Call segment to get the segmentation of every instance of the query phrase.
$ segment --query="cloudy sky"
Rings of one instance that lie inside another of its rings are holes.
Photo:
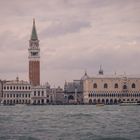
[[[17,75],[24,80],[28,80],[28,49],[32,26],[32,19],[35,18],[38,35],[40,41],[41,55],[41,82],[43,83],[47,81],[53,86],[63,85],[65,80],[70,81],[81,78],[81,77],[86,69],[90,76],[97,74],[100,65],[102,64],[105,74],[112,74],[114,73],[121,74],[125,73],[131,75],[140,74],[140,0],[23,0],[0,0],[0,79],[14,79]]]

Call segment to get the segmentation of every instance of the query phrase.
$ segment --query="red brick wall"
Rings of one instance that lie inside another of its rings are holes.
[[[40,85],[40,62],[38,61],[29,61],[29,80],[32,85],[37,86],[35,85]]]

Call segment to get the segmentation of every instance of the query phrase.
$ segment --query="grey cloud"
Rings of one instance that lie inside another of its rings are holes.
[[[139,73],[140,66],[139,65],[140,43],[139,39],[140,21],[140,0],[38,0],[21,1],[17,0],[8,1],[10,0],[1,0],[0,3],[0,44],[0,77],[5,79],[5,75],[9,75],[6,77],[11,77],[20,73],[22,78],[28,77],[28,53],[28,43],[32,26],[32,18],[36,18],[38,36],[39,36],[41,52],[41,67],[42,81],[50,81],[58,84],[65,80],[71,80],[79,77],[85,69],[93,74],[97,72],[99,65],[102,64],[106,72],[110,73],[115,70],[123,72],[124,70],[128,73]]]
[[[74,21],[59,21],[52,23],[49,27],[45,29],[40,33],[41,37],[52,37],[61,36],[66,34],[78,32],[82,29],[85,28],[89,28],[91,26],[89,22],[87,21],[78,21],[72,20]]]
[[[61,57],[57,59],[57,62],[53,61],[49,62],[48,65],[51,66],[51,69],[63,69],[67,70],[72,69],[84,69],[88,68],[90,69],[94,69],[94,66],[98,66],[101,64],[103,64],[106,68],[108,72],[111,72],[113,68],[114,69],[122,69],[126,71],[129,69],[130,71],[130,64],[131,66],[134,62],[134,60],[138,60],[140,51],[138,48],[135,50],[131,47],[125,47],[125,49],[121,48],[116,50],[117,49],[112,48],[108,49],[104,48],[103,50],[103,47],[101,52],[100,48],[94,51],[95,52],[88,53],[88,57],[86,52],[79,53],[78,52],[77,57],[75,53],[72,54],[72,52],[67,53],[67,57],[66,55]],[[135,67],[132,67],[131,70],[135,69],[136,65]],[[123,45],[122,47],[124,47]],[[128,62],[129,60],[129,64]]]
[[[0,38],[1,42],[0,40],[0,46],[1,52],[4,51],[4,52],[8,50],[16,50],[23,51],[24,49],[24,52],[27,48],[28,47],[24,47],[28,44],[27,37],[19,38],[17,37],[18,35],[17,36],[12,33],[14,32],[8,31],[7,31],[2,34],[0,34]]]

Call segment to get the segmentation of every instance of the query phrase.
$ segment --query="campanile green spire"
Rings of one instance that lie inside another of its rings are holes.
[[[38,40],[37,32],[36,32],[35,19],[33,19],[33,25],[31,37],[31,40]]]

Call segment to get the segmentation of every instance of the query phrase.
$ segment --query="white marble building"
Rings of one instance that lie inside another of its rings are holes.
[[[63,104],[64,98],[64,94],[63,89],[59,88],[61,87],[55,88],[51,88],[49,84],[49,83],[44,84],[46,85],[32,86],[26,81],[19,80],[18,76],[16,79],[17,80],[5,81],[1,81],[0,84],[0,102],[5,105],[25,104],[41,105],[54,104]]]
[[[21,79],[21,82],[17,76],[16,80],[8,81],[4,82],[3,84],[3,88],[2,103],[5,104],[9,105],[16,104],[30,104],[31,87],[31,85],[26,81],[22,81]]]
[[[83,83],[83,95],[84,103],[95,104],[99,103],[110,104],[117,104],[120,102],[136,102],[140,101],[140,78],[132,76],[121,75],[119,76],[115,74],[113,75],[107,76],[109,75],[104,75],[102,70],[100,70],[99,73],[99,75],[95,76],[94,77],[85,79]]]
[[[48,83],[45,85],[36,86],[32,87],[31,100],[31,104],[36,105],[51,104],[53,101],[53,93],[52,89],[51,89],[49,84]]]
[[[63,90],[60,87],[56,88],[51,88],[49,84],[50,83],[46,83],[45,85],[36,86],[32,87],[31,100],[31,104],[35,105],[39,105],[52,104],[63,104],[64,96]]]

